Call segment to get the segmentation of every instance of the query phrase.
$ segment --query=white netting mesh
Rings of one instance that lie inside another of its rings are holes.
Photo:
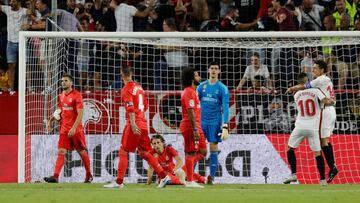
[[[111,180],[117,169],[117,152],[125,121],[120,92],[122,85],[120,74],[120,67],[125,64],[135,67],[135,78],[146,91],[150,106],[148,113],[150,134],[160,132],[166,135],[167,143],[171,143],[183,155],[182,137],[178,129],[181,118],[180,96],[181,92],[180,74],[183,67],[192,66],[199,70],[203,81],[207,76],[207,64],[213,61],[219,62],[221,67],[221,81],[231,90],[230,105],[230,126],[232,135],[230,140],[220,144],[218,183],[264,183],[266,175],[268,182],[279,183],[290,174],[286,159],[286,144],[295,120],[295,107],[292,96],[284,93],[289,86],[294,84],[298,73],[307,72],[310,78],[314,59],[326,59],[331,65],[330,75],[335,86],[337,101],[337,120],[332,141],[335,153],[336,163],[341,172],[335,182],[342,183],[359,182],[360,165],[359,114],[359,89],[360,37],[343,37],[279,38],[275,36],[264,38],[222,38],[217,35],[211,38],[102,38],[86,37],[86,33],[83,38],[59,37],[42,38],[34,37],[26,38],[27,45],[26,56],[26,108],[26,181],[35,181],[52,174],[56,157],[58,132],[56,127],[50,134],[46,134],[45,121],[56,108],[56,97],[61,91],[59,81],[63,73],[68,73],[75,77],[75,88],[83,93],[85,113],[83,121],[86,133],[94,180],[100,182]],[[302,183],[318,183],[315,160],[309,146],[305,144],[297,150],[298,164],[298,177]],[[264,80],[258,91],[250,87],[256,84],[249,80],[236,90],[255,52],[259,55],[258,62],[268,69],[268,75],[263,73]],[[85,174],[78,155],[74,152],[67,156],[67,162],[59,180],[66,182],[83,181]],[[146,176],[146,164],[140,161],[139,156],[131,156],[127,178],[127,182],[143,182]],[[201,174],[208,173],[208,159],[198,166]],[[262,174],[268,170],[268,174]]]

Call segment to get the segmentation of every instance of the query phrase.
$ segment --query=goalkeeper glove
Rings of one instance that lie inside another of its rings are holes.
[[[224,140],[226,140],[229,136],[228,128],[228,124],[223,124],[222,127],[221,139]]]

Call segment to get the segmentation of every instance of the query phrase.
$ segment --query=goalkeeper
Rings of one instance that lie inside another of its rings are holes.
[[[201,126],[208,142],[210,142],[210,174],[207,178],[207,184],[214,184],[214,178],[217,170],[218,160],[218,143],[228,138],[229,104],[229,92],[227,87],[219,80],[220,68],[219,64],[216,62],[211,62],[208,69],[209,79],[203,82],[197,87],[197,91],[201,105]]]

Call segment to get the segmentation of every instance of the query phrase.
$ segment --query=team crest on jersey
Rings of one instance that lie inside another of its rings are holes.
[[[110,115],[107,107],[101,102],[95,99],[84,99],[83,101],[84,109],[84,113],[82,121],[84,128],[85,132],[89,134],[107,134],[110,128]]]
[[[195,107],[195,103],[194,100],[190,99],[192,100],[189,100],[189,103],[190,107]]]

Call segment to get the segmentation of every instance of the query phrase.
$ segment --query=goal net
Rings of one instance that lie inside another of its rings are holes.
[[[219,144],[219,163],[216,180],[220,183],[280,183],[291,174],[286,157],[286,145],[295,121],[296,109],[292,95],[284,93],[288,87],[294,85],[298,74],[305,71],[312,80],[312,66],[315,59],[327,60],[330,68],[329,75],[332,79],[335,87],[337,119],[334,134],[331,138],[337,167],[340,172],[333,183],[360,183],[360,94],[359,90],[360,40],[358,32],[290,33],[273,32],[263,33],[123,33],[21,32],[20,55],[19,132],[19,182],[33,182],[40,181],[46,176],[52,175],[57,155],[57,144],[60,130],[56,125],[48,132],[46,122],[57,107],[57,95],[62,92],[60,81],[62,75],[69,72],[74,78],[74,88],[81,91],[84,101],[84,112],[83,123],[95,182],[104,182],[113,180],[117,173],[118,151],[125,122],[125,111],[122,103],[120,90],[123,86],[120,75],[120,67],[126,65],[134,67],[135,73],[134,78],[146,91],[149,107],[147,114],[150,135],[160,133],[165,136],[166,142],[179,151],[180,155],[184,160],[183,139],[178,128],[182,117],[180,100],[181,90],[180,74],[182,69],[189,66],[195,67],[200,73],[202,81],[206,80],[208,64],[214,60],[221,65],[221,81],[230,89],[230,138]],[[305,140],[296,151],[299,183],[318,183],[319,179],[313,154],[308,144]],[[65,164],[60,176],[60,182],[82,182],[86,175],[79,155],[74,151],[67,153]],[[129,165],[125,180],[128,184],[145,182],[148,165],[136,154],[130,154]],[[209,158],[207,157],[196,166],[196,171],[203,175],[209,175]],[[261,70],[249,76],[244,72],[250,66],[260,66]]]

